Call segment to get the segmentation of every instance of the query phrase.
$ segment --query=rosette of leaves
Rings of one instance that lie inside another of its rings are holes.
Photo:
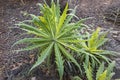
[[[114,55],[110,53],[112,53],[112,51],[104,50],[100,49],[101,46],[105,44],[104,43],[108,40],[106,37],[107,32],[101,33],[100,32],[100,28],[97,28],[96,31],[95,31],[90,35],[91,34],[86,34],[89,36],[85,37],[86,41],[80,43],[82,44],[77,46],[80,48],[82,48],[82,50],[80,54],[80,60],[85,62],[87,64],[90,62],[93,67],[98,66],[100,64],[101,64],[102,61],[105,61],[106,63],[110,63],[111,61],[109,57],[107,56]]]
[[[111,80],[112,76],[116,73],[113,72],[113,69],[115,65],[115,61],[114,61],[107,66],[109,67],[105,67],[103,62],[102,64],[101,64],[95,74],[96,75],[92,75],[94,74],[94,68],[93,68],[89,65],[88,67],[85,63],[84,66],[85,72],[87,80]]]
[[[36,36],[32,38],[25,38],[18,41],[13,45],[15,45],[23,43],[27,43],[31,45],[26,46],[28,47],[23,48],[20,50],[19,51],[33,50],[34,49],[39,48],[40,52],[37,60],[30,70],[30,71],[37,67],[38,66],[42,63],[46,61],[47,61],[48,64],[51,64],[51,59],[53,59],[53,60],[56,64],[57,69],[60,77],[60,80],[62,80],[62,79],[64,72],[64,61],[67,60],[73,63],[80,69],[80,66],[73,56],[73,55],[69,52],[73,50],[76,51],[80,50],[76,48],[75,45],[76,44],[80,43],[81,41],[79,38],[80,36],[76,34],[76,30],[81,28],[83,24],[84,19],[80,20],[76,22],[70,22],[73,17],[75,13],[75,9],[73,10],[68,14],[67,15],[68,7],[68,2],[67,4],[61,15],[59,2],[58,0],[56,5],[54,2],[51,2],[51,6],[46,5],[48,4],[41,5],[43,4],[39,4],[40,8],[41,16],[36,16],[32,14],[31,13],[32,18],[33,19],[29,21],[31,22],[30,24],[23,22],[22,22],[17,25],[21,27],[20,28],[30,34],[32,34]],[[50,58],[53,56],[54,56],[54,58]]]

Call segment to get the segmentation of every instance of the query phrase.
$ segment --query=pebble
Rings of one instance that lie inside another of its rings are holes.
[[[36,80],[36,77],[32,77],[31,80]]]

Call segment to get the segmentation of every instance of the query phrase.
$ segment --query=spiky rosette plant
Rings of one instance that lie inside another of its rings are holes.
[[[100,65],[103,61],[109,64],[111,61],[111,59],[107,56],[113,55],[115,54],[111,54],[114,52],[110,51],[101,49],[100,47],[103,46],[108,39],[106,37],[106,32],[100,34],[100,28],[97,28],[96,31],[95,31],[90,35],[89,33],[87,37],[86,36],[87,41],[81,42],[79,46],[79,48],[82,48],[84,50],[82,51],[81,51],[80,55],[81,61],[84,61],[87,66],[89,62],[91,63],[92,67],[96,67]]]
[[[15,45],[23,43],[27,43],[31,44],[26,47],[18,51],[34,50],[33,49],[39,48],[40,52],[37,60],[30,70],[30,71],[37,67],[38,66],[43,62],[46,61],[50,64],[50,62],[51,56],[55,56],[53,60],[56,64],[57,68],[60,78],[60,80],[62,80],[62,79],[64,72],[64,61],[67,60],[73,63],[80,69],[80,66],[73,56],[70,52],[70,51],[75,50],[73,51],[78,51],[80,50],[76,48],[75,45],[76,44],[80,43],[81,41],[79,38],[80,36],[76,34],[76,30],[81,28],[83,24],[84,19],[78,21],[74,23],[74,22],[72,23],[70,22],[74,15],[75,11],[75,9],[70,12],[72,13],[67,14],[68,8],[68,2],[66,5],[65,9],[64,9],[62,14],[61,15],[59,1],[57,0],[57,4],[56,5],[53,1],[51,4],[51,6],[46,5],[48,4],[41,5],[43,4],[39,4],[40,8],[41,16],[36,16],[32,14],[31,13],[32,19],[31,21],[32,25],[29,24],[24,22],[19,23],[18,26],[20,26],[20,28],[30,34],[34,34],[36,36],[32,38],[25,38],[18,41],[13,45]]]

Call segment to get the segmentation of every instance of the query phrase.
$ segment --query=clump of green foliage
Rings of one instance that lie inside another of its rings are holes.
[[[77,72],[81,72],[82,74],[81,65],[83,68],[83,63],[87,75],[90,74],[92,74],[90,70],[88,73],[88,69],[91,67],[88,68],[89,64],[92,65],[93,68],[95,68],[95,66],[102,63],[102,61],[110,62],[110,59],[105,56],[111,53],[106,52],[108,51],[102,50],[97,49],[107,41],[107,40],[104,33],[100,35],[99,34],[100,30],[99,28],[94,32],[93,32],[91,36],[89,36],[86,38],[82,38],[82,36],[78,31],[82,29],[83,26],[86,26],[82,23],[87,19],[82,19],[78,21],[74,22],[71,22],[71,20],[75,15],[76,6],[75,9],[71,10],[69,14],[67,13],[69,9],[68,8],[68,2],[65,7],[65,8],[62,13],[60,10],[59,0],[57,0],[57,2],[56,4],[52,1],[50,6],[46,4],[42,5],[43,4],[39,4],[40,8],[41,16],[37,16],[32,14],[29,15],[32,17],[32,20],[29,20],[26,24],[26,21],[21,22],[18,24],[17,25],[21,27],[19,28],[30,34],[32,34],[35,36],[32,38],[25,38],[20,40],[13,44],[15,45],[23,43],[28,43],[28,46],[25,47],[17,51],[23,51],[32,50],[38,48],[40,53],[38,54],[38,58],[30,70],[30,72],[44,62],[49,66],[55,64],[55,66],[59,74],[60,80],[63,80],[63,76],[65,71],[65,68],[76,69]],[[98,70],[99,75],[97,75],[98,80],[102,80],[98,78],[101,77],[99,76],[105,75],[105,77],[108,77],[108,74],[109,70],[102,72],[101,72]],[[101,67],[100,65],[100,70],[104,68],[103,63]],[[75,77],[74,79],[80,79],[79,77]],[[81,62],[78,61],[80,60]],[[91,80],[93,79],[88,79]],[[77,59],[76,57],[77,55]],[[67,66],[66,64],[67,62]]]
[[[78,46],[81,50],[80,54],[78,58],[80,57],[82,62],[83,61],[86,63],[84,64],[88,64],[88,62],[90,62],[93,68],[94,67],[99,65],[104,61],[108,63],[112,62],[111,61],[108,57],[108,55],[112,55],[110,51],[100,49],[101,46],[105,44],[104,43],[109,39],[105,38],[106,36],[106,32],[102,33],[100,33],[100,28],[97,28],[96,31],[93,32],[91,36],[88,32],[87,36],[88,35],[86,38],[86,41],[81,42],[79,46]],[[84,37],[83,39],[85,39]]]
[[[23,51],[30,50],[38,48],[40,49],[40,53],[37,60],[33,66],[30,70],[30,71],[37,67],[38,66],[43,62],[44,62],[46,59],[48,64],[51,64],[50,60],[52,56],[55,56],[53,60],[56,64],[58,72],[59,72],[60,80],[62,80],[62,79],[64,72],[64,64],[65,60],[67,60],[73,63],[80,69],[80,66],[73,56],[70,52],[71,50],[75,50],[75,44],[78,43],[78,44],[82,41],[79,38],[80,36],[76,34],[76,30],[81,28],[84,20],[80,20],[74,23],[72,21],[72,23],[70,22],[73,16],[74,16],[75,10],[72,10],[70,14],[69,15],[67,14],[68,8],[68,3],[67,3],[65,8],[62,14],[60,16],[60,6],[58,1],[56,5],[53,1],[51,4],[51,6],[46,5],[48,4],[41,5],[43,4],[39,4],[42,16],[36,16],[32,14],[31,13],[32,19],[30,22],[33,24],[31,25],[30,25],[24,22],[19,23],[20,28],[30,34],[34,34],[36,36],[32,38],[25,38],[18,41],[13,45],[15,45],[23,43],[28,43],[30,44],[26,47],[18,51]]]
[[[88,67],[85,63],[84,66],[85,72],[87,79],[88,80],[111,80],[112,76],[116,73],[113,72],[114,65],[115,67],[115,63],[113,60],[113,62],[109,64],[107,68],[105,68],[104,63],[101,64],[97,71],[95,76],[93,75],[94,71],[94,69],[89,65]]]
[[[84,79],[87,80],[111,80],[113,75],[115,74],[113,71],[113,69],[115,65],[115,61],[114,61],[108,65],[108,67],[103,66],[105,65],[104,62],[97,68],[97,70],[92,67],[89,65],[87,66],[84,62],[83,66],[85,71]],[[75,76],[71,79],[74,80],[84,80],[79,77],[79,76]]]

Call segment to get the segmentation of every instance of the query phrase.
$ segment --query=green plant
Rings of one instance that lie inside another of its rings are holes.
[[[88,80],[95,80],[93,79],[98,80],[111,80],[112,76],[116,73],[113,72],[114,65],[115,67],[115,63],[113,60],[112,64],[111,62],[107,68],[104,67],[104,63],[101,64],[97,71],[95,77],[93,74],[93,70],[95,69],[91,68],[90,64],[88,67],[85,63],[84,66],[85,72],[87,79]],[[96,78],[93,78],[94,77]]]
[[[82,48],[81,52],[79,57],[82,58],[79,60],[84,61],[85,61],[85,62],[87,65],[89,61],[93,67],[97,66],[97,65],[101,64],[102,61],[104,61],[108,63],[112,61],[108,58],[108,55],[112,55],[110,51],[100,49],[100,47],[109,39],[105,38],[106,34],[107,33],[103,33],[99,34],[100,32],[100,28],[96,28],[98,29],[91,34],[93,35],[88,34],[87,38],[86,36],[86,41],[84,41],[79,44],[82,44],[77,46],[80,48]]]
[[[52,64],[51,59],[56,63],[57,68],[60,78],[60,80],[62,80],[62,79],[64,72],[64,60],[69,61],[73,63],[80,69],[80,66],[73,56],[73,55],[69,52],[73,50],[75,51],[79,51],[79,49],[74,46],[82,41],[78,38],[80,37],[77,33],[76,35],[76,30],[81,28],[85,19],[80,20],[74,23],[75,22],[70,22],[75,13],[75,9],[71,11],[72,12],[68,15],[67,13],[68,9],[68,3],[67,3],[65,8],[62,14],[60,16],[60,7],[59,2],[58,0],[56,5],[53,1],[51,4],[51,6],[46,5],[48,4],[41,5],[43,4],[39,4],[42,16],[36,16],[32,14],[31,13],[32,19],[31,21],[30,19],[30,24],[23,22],[22,22],[18,24],[22,30],[26,31],[30,34],[34,34],[36,36],[32,38],[25,38],[18,41],[13,45],[15,45],[23,43],[27,43],[30,44],[26,47],[19,50],[17,51],[23,51],[30,50],[34,49],[39,48],[40,52],[40,53],[37,60],[30,70],[30,71],[37,67],[38,66],[43,62],[45,62],[48,64],[46,65]],[[31,24],[33,25],[30,25]]]

